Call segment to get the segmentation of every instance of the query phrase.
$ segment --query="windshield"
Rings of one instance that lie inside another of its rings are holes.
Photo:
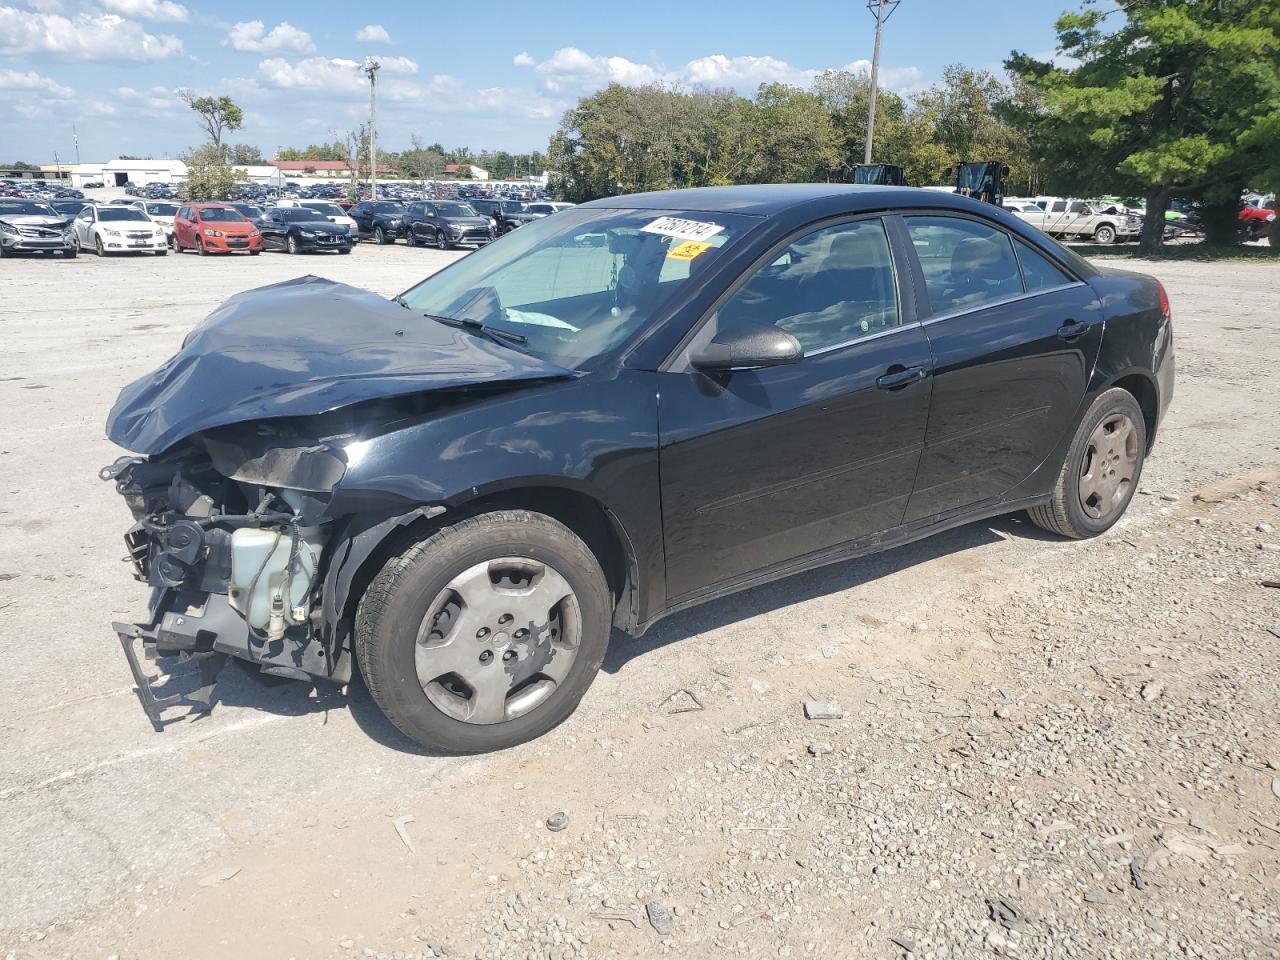
[[[144,221],[149,222],[147,215],[142,211],[135,208],[113,207],[99,208],[98,217],[99,221]]]
[[[178,208],[176,204],[162,203],[150,203],[146,205],[146,211],[150,214],[154,216],[172,217],[176,215]]]
[[[498,205],[501,209],[503,213],[516,213],[523,212],[525,206],[521,203],[516,201],[501,201]]]
[[[599,208],[580,208],[530,222],[494,245],[486,246],[412,288],[400,298],[408,308],[424,314],[477,322],[528,338],[522,349],[567,367],[578,367],[617,351],[642,329],[683,289],[690,276],[707,270],[724,246],[738,238],[756,222],[753,218],[735,214]]]
[[[0,214],[51,216],[57,216],[53,209],[46,204],[32,201],[0,201]]]
[[[255,206],[244,204],[236,204],[235,208],[242,212],[246,216],[252,218],[259,218],[263,215],[261,208]]]
[[[461,203],[451,203],[437,202],[435,205],[439,215],[447,217],[476,217],[478,215],[474,208],[467,204]]]
[[[287,222],[328,222],[322,212],[307,208],[278,208],[273,212],[280,221]]]
[[[245,222],[245,216],[236,209],[222,207],[211,207],[200,209],[200,219],[205,222]]]
[[[382,214],[393,213],[401,213],[405,210],[402,203],[390,201],[378,201],[370,204],[369,208],[374,212]]]
[[[333,216],[346,216],[345,211],[334,203],[318,203],[310,202],[304,205],[307,208],[318,212],[322,214],[326,217]]]

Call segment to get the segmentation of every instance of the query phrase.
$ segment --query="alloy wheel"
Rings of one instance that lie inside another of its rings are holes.
[[[1091,434],[1082,461],[1078,487],[1081,506],[1087,515],[1096,520],[1106,519],[1126,503],[1137,471],[1139,458],[1138,435],[1132,420],[1125,414],[1117,413],[1104,418]]]
[[[446,250],[448,247],[447,239],[444,232],[440,230],[437,230],[436,235],[436,244],[439,250]]]
[[[95,239],[95,251],[97,256],[101,257],[105,255],[105,249],[101,237],[97,236]]]
[[[527,714],[542,704],[567,677],[579,651],[583,619],[575,594],[564,577],[547,563],[524,557],[506,557],[479,562],[453,577],[432,602],[417,632],[414,661],[419,683],[431,703],[455,720],[476,724],[495,724]]]

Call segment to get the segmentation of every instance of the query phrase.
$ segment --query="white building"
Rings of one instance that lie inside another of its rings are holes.
[[[250,182],[271,187],[282,186],[286,178],[276,165],[235,165],[234,170]]]
[[[179,160],[137,160],[118,158],[100,166],[98,175],[84,177],[83,180],[102,180],[107,187],[121,187],[130,182],[139,185],[151,183],[173,184],[186,179],[188,173],[186,164]],[[79,166],[73,174],[73,182],[79,177]],[[89,168],[95,165],[81,165]]]

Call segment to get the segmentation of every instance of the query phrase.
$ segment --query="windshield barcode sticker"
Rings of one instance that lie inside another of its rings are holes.
[[[664,216],[657,219],[641,228],[642,232],[654,233],[684,240],[703,241],[721,232],[725,227],[714,223]]]

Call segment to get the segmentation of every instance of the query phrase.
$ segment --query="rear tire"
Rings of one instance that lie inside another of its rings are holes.
[[[1134,396],[1124,389],[1112,388],[1099,396],[1080,421],[1057,480],[1052,498],[1048,503],[1029,509],[1028,514],[1034,523],[1044,529],[1072,539],[1090,538],[1105,532],[1123,516],[1137,490],[1145,458],[1147,438],[1145,420]],[[1118,435],[1126,423],[1129,433],[1122,442]]]
[[[563,524],[542,514],[506,509],[470,517],[443,528],[388,561],[361,598],[355,625],[355,651],[370,694],[392,723],[407,736],[428,749],[456,754],[488,752],[521,744],[551,730],[573,712],[599,670],[607,648],[613,601],[600,565],[585,543]],[[532,565],[529,584],[474,579],[474,606],[471,586],[454,596],[450,591],[464,576],[492,562],[495,571],[514,561]],[[555,598],[554,580],[570,591],[550,607],[545,621],[527,615],[525,595],[541,595],[544,583]],[[480,713],[483,688],[501,706],[488,720],[461,718]],[[502,609],[507,604],[514,611],[493,622],[489,608]],[[438,670],[451,670],[455,654],[468,664],[433,679]],[[456,601],[446,617],[440,598]],[[534,704],[521,713],[521,705],[532,694]],[[450,626],[457,626],[458,637],[448,636]],[[496,674],[497,692],[487,685]],[[502,624],[512,623],[510,635]]]

